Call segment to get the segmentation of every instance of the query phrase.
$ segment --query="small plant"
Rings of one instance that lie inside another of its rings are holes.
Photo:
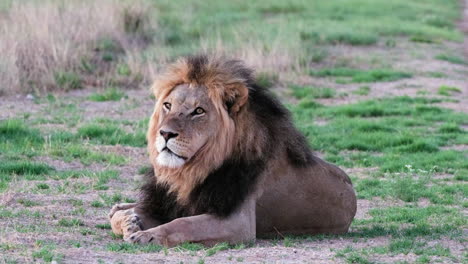
[[[107,223],[103,224],[96,224],[95,227],[99,229],[109,229],[109,230],[111,229],[111,225]]]
[[[444,78],[448,76],[444,73],[440,72],[430,72],[429,71],[428,76],[435,78]]]
[[[43,190],[50,189],[49,185],[45,183],[38,183],[36,186],[37,189]]]
[[[318,77],[348,77],[351,79],[339,80],[343,83],[350,82],[360,83],[373,82],[386,82],[395,81],[400,79],[409,78],[413,76],[409,73],[395,71],[387,69],[362,70],[350,68],[331,68],[315,71],[311,71],[310,75]]]
[[[431,43],[438,42],[435,39],[430,36],[421,34],[417,34],[410,37],[410,41],[422,43]]]
[[[157,252],[161,251],[163,248],[162,246],[155,244],[141,245],[137,245],[129,243],[124,242],[122,243],[109,243],[106,247],[108,251],[116,252],[129,253],[136,253],[145,252],[143,253]]]
[[[226,250],[230,249],[230,247],[228,243],[220,243],[206,250],[206,257],[211,256],[217,253],[217,252]]]
[[[369,94],[370,90],[370,87],[368,86],[362,86],[360,87],[356,90],[351,93],[355,94],[364,96]]]
[[[68,227],[84,226],[84,222],[82,220],[78,219],[69,219],[63,218],[59,220],[58,223],[59,226]]]
[[[89,100],[98,102],[109,101],[118,101],[122,99],[122,98],[126,98],[126,97],[125,93],[119,90],[114,87],[113,87],[105,90],[104,92],[100,93],[95,93],[91,94],[88,98]]]
[[[436,59],[446,61],[454,64],[467,65],[468,65],[468,63],[467,61],[462,58],[464,57],[458,56],[447,54],[440,54],[435,57]]]
[[[450,86],[443,85],[438,88],[438,93],[439,95],[450,96],[454,94],[455,93],[461,93],[461,90],[459,88]]]
[[[124,76],[130,76],[131,74],[131,70],[129,66],[126,64],[122,63],[117,65],[117,69],[116,69],[118,74]]]
[[[82,82],[81,78],[78,74],[71,72],[56,72],[54,76],[56,85],[62,89],[67,91],[70,90],[74,90],[82,88]]]
[[[337,44],[347,44],[357,46],[368,45],[372,45],[376,43],[377,43],[378,39],[377,35],[365,32],[334,32],[329,34],[325,37],[325,41],[326,43]]]
[[[336,92],[334,89],[326,87],[313,87],[305,86],[291,85],[290,87],[292,91],[292,95],[298,99],[313,98],[332,98],[335,96]]]
[[[3,161],[0,165],[0,173],[8,173],[20,175],[41,175],[49,172],[53,170],[54,169],[46,164],[37,163],[33,163],[28,161]]]
[[[345,44],[357,46],[370,45],[376,44],[378,40],[378,36],[374,34],[366,32],[350,31],[346,31],[324,32],[326,33],[314,31],[312,32],[302,32],[300,36],[302,40],[306,41],[310,41],[317,44],[331,44],[335,45],[340,44]]]
[[[46,262],[52,262],[54,259],[61,258],[60,256],[56,256],[53,251],[55,250],[55,246],[53,245],[47,245],[32,253],[32,257],[35,259],[41,259]]]
[[[104,204],[100,201],[96,200],[91,202],[91,206],[94,207],[99,208],[104,206]]]
[[[17,202],[21,204],[26,207],[31,207],[36,206],[41,204],[39,203],[31,200],[25,199],[19,199]]]

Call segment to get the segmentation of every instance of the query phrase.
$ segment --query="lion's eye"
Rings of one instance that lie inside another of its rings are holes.
[[[164,108],[168,109],[166,110],[171,110],[171,104],[167,102],[166,102],[162,105],[164,105]]]
[[[200,115],[206,112],[205,111],[203,108],[199,107],[198,107],[193,111],[192,115]]]

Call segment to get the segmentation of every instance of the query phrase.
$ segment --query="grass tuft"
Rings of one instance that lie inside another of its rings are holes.
[[[59,226],[67,227],[71,227],[84,226],[84,222],[82,220],[78,219],[69,219],[63,218],[59,220],[58,223]]]
[[[91,94],[88,98],[89,100],[98,102],[109,101],[118,101],[122,99],[122,98],[126,98],[126,97],[125,93],[113,87],[105,90],[104,92],[100,93],[95,93]]]
[[[455,93],[461,93],[461,90],[459,88],[450,86],[443,85],[438,88],[438,94],[446,96],[451,96]]]
[[[353,94],[365,96],[369,94],[370,90],[370,87],[368,86],[362,86],[360,87],[356,90],[352,92]]]
[[[71,72],[58,72],[54,74],[55,83],[58,88],[58,89],[66,91],[72,90],[81,89],[83,86],[81,78],[78,74]]]
[[[292,89],[292,94],[295,98],[299,99],[316,98],[332,98],[335,96],[336,92],[334,89],[325,87],[312,87],[306,86],[290,85],[291,91]]]
[[[162,246],[154,244],[142,245],[137,245],[129,243],[123,242],[121,243],[108,243],[106,247],[108,251],[126,253],[145,253],[158,252],[162,250],[163,248]]]
[[[447,54],[440,54],[435,57],[436,59],[446,61],[455,64],[464,65],[468,65],[468,62],[460,56],[458,56]]]
[[[342,82],[366,83],[369,82],[389,82],[412,77],[412,74],[403,72],[396,71],[385,69],[363,70],[354,69],[350,68],[331,68],[329,69],[324,69],[317,71],[311,71],[310,75],[318,77],[350,77]]]
[[[132,134],[124,131],[120,128],[115,125],[100,124],[94,123],[84,125],[79,128],[77,134],[78,136],[90,139],[98,142],[102,144],[116,145],[117,144],[133,146],[138,147],[142,147],[146,145],[146,137],[144,133],[140,132]]]
[[[27,174],[32,175],[40,175],[45,174],[53,170],[55,170],[54,169],[46,164],[38,163],[34,163],[27,161],[7,161],[9,162],[4,162],[0,164],[0,173],[12,174],[23,175]]]

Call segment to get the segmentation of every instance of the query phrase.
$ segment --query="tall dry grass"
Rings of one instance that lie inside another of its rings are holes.
[[[153,11],[141,1],[124,2],[116,0],[84,1],[77,0],[63,1],[51,1],[15,1],[6,15],[0,18],[0,93],[40,92],[78,88],[89,85],[106,85],[112,82],[126,82],[135,85],[143,81],[146,75],[145,68],[136,58],[139,51],[152,40],[152,35],[156,33],[156,26]],[[116,74],[116,69],[121,74]]]
[[[201,51],[205,53],[212,54],[219,56],[230,57],[242,60],[250,67],[254,69],[259,79],[268,78],[267,82],[271,82],[266,86],[273,85],[277,82],[287,82],[294,79],[299,75],[303,73],[308,66],[303,63],[304,55],[304,51],[300,46],[299,42],[286,45],[287,41],[280,32],[273,41],[266,43],[259,39],[247,39],[248,35],[241,30],[243,29],[237,29],[235,33],[235,37],[229,41],[224,40],[218,36],[215,41],[201,41]]]
[[[165,41],[165,37],[184,32],[171,32],[171,27],[159,28],[157,24],[156,11],[149,6],[146,0],[131,1],[111,0],[66,0],[47,0],[41,1],[30,0],[26,1],[15,1],[4,15],[0,14],[0,94],[29,93],[42,93],[52,91],[63,91],[85,87],[105,87],[109,86],[130,87],[148,87],[151,80],[164,66],[166,62],[174,60],[174,54],[180,54],[178,46]],[[250,39],[249,34],[238,28],[233,33],[234,37],[225,40],[218,35],[206,35],[193,43],[192,53],[200,52],[220,54],[241,59],[261,73],[271,73],[278,78],[301,70],[300,62],[302,49],[299,44],[284,46],[290,42],[279,33],[277,39],[270,43],[260,39]],[[190,15],[190,10],[184,12],[184,16]]]

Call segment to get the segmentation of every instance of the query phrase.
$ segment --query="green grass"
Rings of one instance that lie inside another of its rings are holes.
[[[468,65],[468,62],[461,56],[452,55],[448,54],[440,54],[435,57],[436,59],[446,61],[454,64],[467,65]]]
[[[99,229],[105,229],[109,230],[111,229],[111,225],[108,223],[104,223],[106,224],[96,224],[95,227]]]
[[[162,250],[163,248],[162,246],[154,244],[142,245],[134,244],[123,242],[119,243],[110,243],[106,245],[106,249],[109,251],[113,252],[128,253],[145,253],[158,252]]]
[[[377,0],[327,1],[311,1],[293,0],[285,2],[278,0],[264,0],[252,2],[246,0],[225,2],[209,0],[196,5],[196,11],[189,17],[185,16],[186,7],[194,4],[192,0],[185,0],[176,3],[168,1],[152,2],[158,10],[164,10],[158,17],[158,37],[156,43],[164,43],[148,47],[144,57],[158,57],[161,53],[170,58],[195,52],[200,50],[199,40],[203,40],[203,46],[215,49],[222,43],[228,54],[232,51],[241,49],[253,39],[265,51],[274,50],[279,41],[282,49],[297,52],[299,58],[309,57],[310,46],[319,46],[340,44],[351,45],[375,45],[381,40],[404,37],[409,39],[436,42],[445,40],[462,41],[464,36],[456,28],[455,23],[460,19],[459,2],[454,0],[447,1],[431,0],[423,3],[400,0],[390,1]]]
[[[79,128],[77,134],[78,136],[90,139],[102,144],[114,145],[118,144],[131,146],[142,147],[146,145],[146,138],[145,133],[141,132],[133,133],[128,133],[123,130],[116,125],[108,124],[104,124],[92,123],[90,124],[84,125]]]
[[[353,94],[365,96],[369,94],[370,90],[370,87],[368,86],[362,86],[360,87],[356,90],[352,92]]]
[[[26,199],[19,199],[16,201],[20,204],[21,204],[26,207],[32,207],[40,205],[40,203],[32,200]]]
[[[118,89],[113,87],[114,88],[107,88],[104,92],[100,93],[95,93],[91,94],[88,98],[89,100],[98,102],[109,101],[118,101],[126,97],[125,93]]]
[[[304,99],[308,98],[312,99],[317,98],[331,98],[335,96],[336,92],[333,88],[319,87],[300,86],[296,85],[290,85],[291,90],[294,97],[298,99]]]
[[[88,165],[95,162],[100,163],[107,163],[115,165],[124,164],[125,162],[125,158],[119,155],[111,153],[103,153],[91,150],[87,148],[80,144],[67,144],[59,148],[57,147],[47,151],[48,154],[54,157],[60,158],[65,161],[70,162],[77,159],[83,164]]]
[[[380,255],[393,256],[400,254],[406,255],[410,253],[417,255],[421,259],[429,259],[434,256],[455,262],[460,261],[451,254],[449,249],[434,243],[429,244],[428,241],[444,238],[455,239],[460,238],[463,234],[463,229],[467,222],[462,212],[455,208],[451,208],[440,205],[432,205],[422,208],[415,205],[407,204],[403,206],[399,206],[383,208],[375,208],[368,211],[371,218],[356,220],[353,223],[353,231],[345,235],[346,237],[357,238],[372,238],[382,236],[390,237],[390,242],[383,246],[372,246],[359,249],[355,249],[350,246],[338,251],[336,256],[344,259],[349,263],[364,263],[375,258],[379,259]]]
[[[75,135],[71,133],[63,131],[55,131],[47,135],[42,134],[40,131],[27,125],[25,121],[17,119],[0,120],[0,161],[0,191],[6,190],[9,182],[14,178],[32,180],[47,179],[47,177],[62,178],[73,177],[73,173],[55,172],[51,166],[39,162],[29,161],[33,157],[41,155],[47,155],[67,161],[79,160],[82,163],[87,165],[96,162],[103,162],[111,164],[121,164],[125,163],[125,158],[119,155],[112,153],[103,153],[92,150],[81,143],[79,133]],[[118,130],[120,134],[115,133],[107,142],[143,146],[145,141],[143,134],[140,132],[135,136],[128,133],[124,134],[122,130]],[[97,183],[103,184],[102,180]],[[47,142],[43,139],[47,137]],[[104,138],[103,134],[99,135]]]
[[[451,172],[468,167],[468,163],[459,152],[450,150],[441,150],[440,147],[467,141],[467,133],[460,129],[460,125],[466,123],[466,114],[456,113],[450,110],[439,108],[431,104],[441,100],[435,99],[399,97],[365,101],[348,105],[327,107],[319,106],[310,107],[304,104],[299,104],[291,109],[300,128],[309,139],[313,148],[326,154],[326,159],[343,166],[378,167],[381,172],[395,172],[404,171],[407,165],[412,165],[415,169]],[[321,126],[313,126],[310,121],[317,119],[327,119],[327,124]],[[438,131],[432,128],[441,126]],[[368,152],[375,152],[380,154],[374,155]],[[355,151],[348,153],[344,151]]]
[[[54,169],[46,164],[45,164],[26,161],[8,161],[1,164],[0,165],[0,175],[7,174],[26,175],[42,175],[49,172],[53,170]]]
[[[56,246],[51,244],[47,245],[45,245],[40,248],[32,253],[32,257],[35,259],[41,259],[46,262],[58,261],[59,263],[63,258],[64,257],[60,254],[56,254],[54,251],[56,250]]]
[[[361,32],[350,29],[345,30],[331,31],[322,33],[315,31],[310,32],[306,31],[302,32],[300,36],[303,41],[310,41],[316,44],[330,44],[334,45],[339,44],[345,44],[357,46],[368,45],[372,45],[377,43],[379,35],[368,32]]]
[[[206,250],[206,255],[207,257],[212,256],[221,251],[228,250],[232,248],[228,243],[220,243]]]
[[[365,83],[378,82],[389,82],[412,77],[412,74],[404,72],[396,71],[385,69],[362,70],[349,68],[329,68],[327,69],[323,69],[316,71],[311,71],[310,75],[317,77],[346,77],[346,79],[341,79],[337,81],[341,82]]]
[[[58,223],[59,226],[67,227],[71,227],[84,226],[84,222],[82,220],[73,218],[74,219],[69,219],[63,218],[59,220]]]
[[[441,95],[448,96],[452,96],[453,94],[457,94],[461,93],[461,90],[459,88],[450,86],[443,85],[438,88],[438,94]]]
[[[94,200],[96,201],[92,201],[90,205],[93,207],[100,208],[100,207],[104,207],[104,204],[100,201]]]
[[[37,185],[36,183],[36,188],[40,190],[46,190],[50,189],[50,186],[48,184],[44,183],[38,183]]]
[[[61,89],[65,91],[79,89],[83,87],[83,82],[81,78],[81,76],[76,73],[72,72],[63,72],[62,71],[55,73],[54,77],[56,85]]]
[[[22,120],[18,119],[9,119],[5,120],[0,120],[0,153],[8,157],[9,156],[15,157],[18,155],[23,154],[29,156],[34,156],[37,152],[36,148],[39,147],[44,143],[44,139],[40,133],[38,129],[31,128],[26,125]]]
[[[447,76],[447,74],[440,72],[428,72],[428,76],[435,78],[446,78]]]

